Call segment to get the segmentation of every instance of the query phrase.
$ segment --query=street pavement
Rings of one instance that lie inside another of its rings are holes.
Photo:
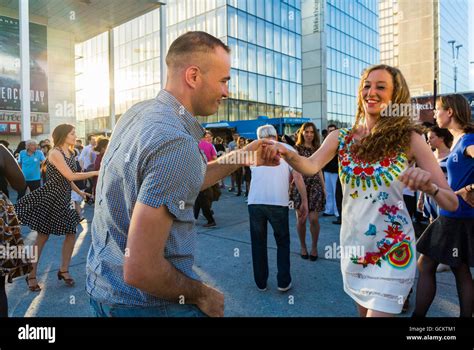
[[[319,259],[315,262],[301,259],[299,252],[299,241],[297,236],[294,210],[290,210],[291,260],[291,268],[293,288],[285,293],[277,291],[276,272],[276,246],[270,224],[268,242],[269,271],[268,290],[264,292],[258,290],[253,280],[249,223],[247,207],[244,196],[238,197],[226,190],[218,201],[213,204],[217,227],[208,229],[201,226],[207,221],[201,216],[197,222],[199,232],[196,251],[195,270],[203,281],[225,293],[225,317],[357,317],[356,305],[343,291],[339,260],[331,254],[324,255],[339,244],[339,234],[340,226],[332,224],[334,217],[320,217],[321,231],[319,242]],[[9,306],[9,315],[15,317],[92,317],[88,296],[85,291],[85,264],[91,240],[90,228],[93,215],[93,207],[85,204],[85,219],[82,223],[77,235],[77,240],[69,271],[76,281],[76,285],[72,289],[57,279],[57,273],[60,263],[63,238],[52,235],[45,246],[40,262],[38,278],[43,290],[38,293],[29,292],[24,278],[19,278],[7,286]],[[459,313],[458,301],[454,277],[451,272],[437,273],[437,294],[428,316],[435,317],[457,317]],[[24,226],[23,231],[27,244],[34,242],[36,234]],[[409,311],[400,317],[409,316],[413,310],[414,293]],[[309,226],[307,242],[310,247]]]

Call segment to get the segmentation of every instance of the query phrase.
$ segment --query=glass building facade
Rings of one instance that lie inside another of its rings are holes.
[[[75,79],[76,91],[76,120],[77,134],[81,136],[98,131],[103,131],[108,129],[108,122],[110,113],[109,92],[109,60],[108,33],[104,33],[75,46],[75,69],[76,75]]]
[[[247,120],[262,115],[270,117],[302,117],[301,30],[301,0],[169,0],[165,7],[167,11],[167,46],[184,32],[197,30],[204,31],[217,37],[230,46],[232,53],[231,80],[229,84],[230,97],[221,106],[215,115],[207,117],[198,117],[201,122]],[[135,103],[154,97],[161,88],[160,65],[161,60],[160,45],[160,17],[157,9],[113,29],[115,114],[117,118]],[[107,128],[106,121],[110,113],[109,86],[109,34],[105,33],[76,46],[76,82],[77,116],[80,131],[85,135],[100,132]]]
[[[469,91],[469,44],[473,45],[469,41],[469,4],[468,0],[439,0],[439,7],[438,17],[439,25],[438,29],[439,41],[439,85],[440,93],[451,93],[455,91],[454,86],[454,67],[452,46],[448,41],[455,40],[455,46],[462,45],[459,51],[459,55],[457,61],[457,92]],[[456,47],[454,53],[456,56]]]
[[[404,74],[410,89],[412,96],[418,96],[433,95],[435,86],[434,80],[437,84],[437,93],[447,93],[469,91],[469,52],[471,44],[469,38],[469,0],[430,0],[419,2],[392,0],[380,0],[380,30],[381,62],[399,67]],[[454,41],[454,56],[458,55],[456,60],[457,72],[457,82],[456,90],[454,84],[454,72],[453,47],[450,41]],[[456,46],[462,45],[457,53]]]
[[[378,0],[372,0],[348,1],[344,0],[327,0],[325,11],[325,26],[327,46],[327,123],[336,123],[341,126],[350,126],[354,121],[357,105],[358,85],[362,71],[369,66],[379,63],[380,59],[379,40],[379,29]]]
[[[230,86],[230,97],[226,104],[222,105],[217,116],[211,117],[211,120],[240,120],[253,119],[262,114],[271,118],[288,117],[301,117],[302,113],[301,41],[301,0],[272,0],[264,1],[242,0],[229,0],[227,7],[227,43],[232,51],[232,66]]]

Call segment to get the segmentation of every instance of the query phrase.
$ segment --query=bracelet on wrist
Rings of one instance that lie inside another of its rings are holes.
[[[435,184],[432,185],[436,188],[435,189],[433,193],[429,193],[427,194],[434,198],[438,193],[440,189],[438,188],[440,187]]]

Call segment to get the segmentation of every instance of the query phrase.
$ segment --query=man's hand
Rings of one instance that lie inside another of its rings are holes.
[[[470,205],[472,207],[474,207],[474,191],[468,192],[465,187],[460,190],[459,190],[454,193],[462,197],[464,201]]]
[[[196,304],[199,309],[206,314],[211,317],[224,317],[224,296],[222,293],[215,289],[206,285],[205,286],[205,291],[203,297],[199,298]]]

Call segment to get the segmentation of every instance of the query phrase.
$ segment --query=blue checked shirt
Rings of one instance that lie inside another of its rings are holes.
[[[135,307],[159,306],[171,303],[126,284],[123,277],[124,256],[132,212],[136,201],[155,208],[165,205],[174,218],[169,237],[165,247],[165,258],[176,268],[190,278],[199,279],[193,270],[196,230],[194,225],[193,206],[203,182],[206,170],[206,162],[198,147],[198,142],[203,136],[204,130],[193,116],[167,91],[162,90],[155,99],[136,104],[121,117],[116,126],[107,150],[102,161],[96,192],[96,200],[94,216],[92,224],[92,241],[87,260],[86,290],[93,299],[105,304]]]

